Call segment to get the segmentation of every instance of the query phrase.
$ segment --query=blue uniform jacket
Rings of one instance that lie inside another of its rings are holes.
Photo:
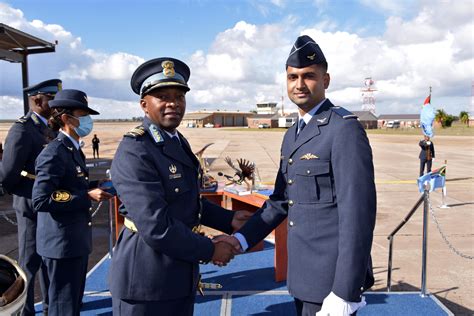
[[[192,232],[192,228],[199,223],[199,213],[202,212],[201,223],[227,233],[232,233],[231,224],[233,213],[204,199],[200,199],[199,193],[201,176],[198,162],[185,138],[180,134],[181,146],[171,140],[167,134],[162,131],[145,116],[143,125],[126,134],[116,152],[111,169],[112,181],[125,208],[124,215],[135,223],[138,232],[135,233],[126,228],[122,229],[115,248],[110,275],[110,289],[113,296],[119,299],[130,299],[143,301],[174,299],[194,295],[198,281],[199,269],[199,261],[208,261],[212,258],[214,247],[209,238]]]
[[[287,283],[290,293],[300,300],[320,303],[332,291],[340,297],[348,301],[359,301],[362,291],[374,284],[370,256],[376,213],[376,195],[371,148],[365,132],[358,120],[345,109],[334,107],[327,99],[295,141],[296,124],[287,131],[282,144],[280,166],[276,180],[274,193],[259,211],[247,223],[240,231],[245,237],[251,247],[267,235],[286,218],[288,218],[288,276]]]
[[[15,122],[9,131],[5,141],[3,157],[3,175],[2,184],[5,190],[10,193],[15,195],[13,207],[22,212],[24,216],[34,217],[32,208],[26,206],[32,202],[23,203],[22,199],[30,200],[31,198],[34,180],[26,177],[21,176],[21,172],[25,171],[31,175],[35,175],[35,160],[39,154],[51,139],[55,138],[55,133],[44,124],[34,112],[30,112]]]
[[[88,171],[85,164],[85,160],[80,151],[76,149],[70,139],[61,132],[58,137],[45,148],[38,157],[36,163],[36,177],[33,188],[32,198],[34,210],[38,212],[37,229],[37,251],[41,256],[56,259],[77,257],[87,255],[92,251],[91,217],[90,212],[91,202],[88,197],[89,184]]]
[[[425,140],[421,140],[419,143],[419,145],[421,149],[419,156],[419,159],[424,160],[430,160],[433,158],[435,158],[435,151],[434,146],[432,141],[431,140],[429,146]],[[427,153],[428,149],[430,152],[430,159],[427,159],[428,157]]]

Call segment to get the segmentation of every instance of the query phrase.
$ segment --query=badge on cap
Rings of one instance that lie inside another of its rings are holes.
[[[313,55],[309,55],[306,57],[312,61],[315,59],[316,55],[316,53],[311,54]]]
[[[164,76],[169,77],[174,77],[175,75],[174,64],[172,61],[166,60],[164,61],[163,61],[161,65],[163,69],[163,72]]]
[[[53,200],[53,201],[62,203],[70,201],[72,197],[70,193],[68,191],[62,190],[56,190],[58,191],[54,191],[51,196]]]

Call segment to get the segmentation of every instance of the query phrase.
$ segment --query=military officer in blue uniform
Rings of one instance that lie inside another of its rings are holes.
[[[299,107],[299,122],[289,129],[283,139],[280,164],[273,193],[264,205],[231,240],[237,248],[246,249],[253,246],[267,235],[286,218],[288,219],[288,267],[287,284],[290,294],[294,297],[297,315],[351,315],[366,304],[361,297],[363,291],[374,284],[370,254],[376,215],[376,196],[371,148],[365,132],[355,115],[344,109],[333,105],[324,95],[330,81],[325,57],[318,44],[308,36],[301,36],[296,41],[286,62],[288,97]]]
[[[40,285],[43,298],[43,309],[47,313],[48,304],[47,288],[49,284],[46,271],[42,265],[41,257],[36,253],[36,237],[37,217],[32,208],[31,197],[35,174],[34,164],[36,158],[43,149],[56,135],[49,127],[47,122],[51,112],[48,103],[61,88],[62,81],[58,79],[51,79],[23,89],[27,93],[30,110],[26,115],[17,120],[11,128],[6,138],[3,159],[3,173],[2,184],[4,189],[13,195],[13,208],[15,209],[18,227],[19,255],[18,262],[27,275],[27,299],[22,315],[34,315],[34,290],[36,273],[40,270],[39,277]]]
[[[114,315],[177,315],[184,316],[193,314],[194,301],[199,282],[199,262],[228,262],[234,256],[233,247],[226,243],[214,243],[209,238],[197,233],[200,223],[228,233],[241,226],[246,211],[230,212],[200,197],[201,170],[187,140],[176,130],[184,116],[186,105],[186,92],[190,90],[187,84],[190,74],[188,66],[180,60],[166,57],[153,59],[142,64],[134,73],[131,80],[132,90],[141,97],[140,104],[145,116],[142,124],[125,135],[118,148],[111,167],[111,175],[114,186],[123,205],[122,211],[125,221],[114,251],[110,273],[110,289],[112,297]]]
[[[98,201],[107,200],[113,196],[97,187],[98,181],[90,182],[84,155],[79,146],[79,138],[87,136],[91,132],[93,125],[90,115],[99,113],[89,107],[87,96],[83,91],[68,89],[60,91],[50,103],[52,110],[52,122],[60,127],[59,135],[39,155],[36,162],[36,177],[33,188],[32,199],[34,210],[38,213],[37,238],[37,250],[47,268],[50,284],[48,289],[49,299],[49,316],[79,316],[84,288],[87,269],[88,257],[92,248],[91,216],[90,214],[91,200]]]
[[[431,172],[432,162],[434,161],[435,157],[435,151],[433,142],[431,141],[429,136],[425,135],[423,140],[419,141],[419,145],[421,149],[419,156],[420,162],[420,177],[423,176],[425,167],[426,164],[426,169],[427,173]]]

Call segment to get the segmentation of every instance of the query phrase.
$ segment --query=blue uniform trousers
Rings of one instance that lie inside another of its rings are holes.
[[[22,313],[23,316],[35,315],[34,302],[34,293],[36,273],[39,271],[39,279],[43,301],[43,310],[48,310],[48,291],[49,283],[46,268],[42,262],[41,256],[36,252],[36,234],[37,222],[36,215],[32,215],[31,217],[25,215],[24,209],[31,209],[31,200],[23,197],[14,196],[14,204],[16,209],[16,213],[18,232],[18,240],[19,250],[18,261],[20,266],[25,272],[27,279],[27,294],[26,303]]]
[[[88,255],[70,258],[55,259],[43,257],[43,260],[47,268],[50,284],[48,293],[50,302],[48,313],[49,316],[77,316],[80,314],[80,310],[85,284],[85,279],[87,271]]]
[[[193,316],[195,295],[187,297],[173,300],[153,301],[122,300],[116,298],[112,298],[113,308],[113,315],[116,316],[135,316],[133,315],[142,316]]]

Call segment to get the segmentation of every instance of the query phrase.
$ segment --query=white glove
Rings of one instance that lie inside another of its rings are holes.
[[[332,291],[324,300],[320,311],[316,313],[316,316],[348,316],[354,313],[358,310],[366,305],[365,299],[362,295],[361,302],[348,302],[339,297],[335,294]]]

